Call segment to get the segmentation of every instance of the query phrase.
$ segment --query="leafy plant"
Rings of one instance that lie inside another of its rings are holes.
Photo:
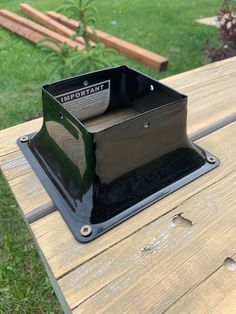
[[[204,49],[209,61],[212,62],[224,59],[231,57],[236,56],[236,6],[235,1],[231,0],[225,0],[219,13],[217,19],[220,25],[219,32],[219,47],[212,47],[209,38],[205,43],[205,47]]]
[[[38,46],[45,52],[48,54],[47,58],[44,60],[48,63],[54,63],[55,65],[53,69],[50,74],[50,77],[54,79],[73,76],[84,73],[97,70],[105,67],[109,67],[113,65],[113,61],[117,54],[113,49],[107,48],[101,43],[98,43],[94,48],[90,49],[86,49],[80,50],[76,48],[70,48],[66,42],[62,44],[53,39],[45,38],[38,42]],[[53,45],[48,46],[47,43],[52,43]]]
[[[51,74],[51,77],[61,78],[80,74],[91,71],[97,70],[106,67],[113,66],[118,55],[115,49],[107,48],[101,43],[100,43],[94,27],[95,21],[96,8],[92,4],[93,0],[65,0],[65,4],[59,8],[69,15],[69,17],[78,19],[78,26],[72,38],[73,39],[80,36],[84,39],[85,47],[84,49],[70,48],[66,42],[62,44],[53,39],[45,38],[38,43],[42,50],[48,54],[47,62],[55,63],[55,67]],[[96,42],[96,43],[91,42],[90,37],[91,32]]]
[[[105,67],[109,67],[113,65],[114,61],[114,57],[116,57],[117,53],[113,49],[107,48],[101,43],[98,43],[94,48],[87,50],[86,49],[78,51],[77,52],[71,59],[73,66],[72,71],[72,75],[74,75],[78,74],[78,69],[80,73],[83,73],[100,69]]]
[[[45,37],[45,38],[41,40],[37,43],[41,50],[48,54],[47,59],[46,57],[45,62],[50,63],[55,63],[55,67],[53,69],[50,74],[52,78],[55,75],[61,77],[69,76],[73,75],[73,70],[72,58],[74,54],[75,56],[76,51],[75,49],[71,49],[66,42],[62,43],[58,43],[56,40],[49,38]]]
[[[78,20],[78,25],[75,32],[75,36],[82,36],[84,39],[86,45],[86,49],[90,49],[91,47],[90,36],[88,31],[88,27],[89,27],[93,30],[94,36],[98,42],[98,37],[96,36],[96,32],[94,27],[96,20],[95,15],[97,14],[97,10],[96,9],[93,5],[93,0],[65,0],[65,1],[64,5],[59,8],[58,11],[62,11],[66,14],[71,18]]]

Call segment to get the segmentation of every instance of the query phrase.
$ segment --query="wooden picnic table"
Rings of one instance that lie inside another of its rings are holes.
[[[84,244],[77,242],[16,144],[16,139],[22,135],[39,130],[42,119],[35,120],[9,128],[0,132],[0,163],[1,169],[15,197],[25,221],[31,231],[43,262],[61,304],[66,313],[216,313],[236,313],[236,307],[236,150],[236,58],[232,58],[165,79],[164,82],[189,96],[188,109],[188,132],[195,141],[222,160],[221,165],[217,168],[154,204],[111,230],[90,243]]]

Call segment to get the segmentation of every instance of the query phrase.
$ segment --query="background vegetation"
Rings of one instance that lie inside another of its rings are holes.
[[[157,73],[130,59],[123,57],[118,57],[117,64],[123,63],[142,71],[158,79],[185,71],[206,64],[207,60],[202,53],[203,43],[209,37],[213,42],[217,42],[218,34],[215,28],[198,24],[194,21],[198,18],[212,16],[218,12],[222,2],[221,0],[131,0],[95,0],[95,5],[98,11],[96,22],[98,28],[165,56],[169,57],[169,66],[167,72]],[[0,177],[0,313],[61,313],[60,307],[51,287],[28,231],[18,211],[17,206],[10,193],[1,175]],[[44,59],[46,55],[32,44],[21,38],[0,28],[0,130],[22,122],[38,113],[41,108],[41,95],[40,86],[48,80],[50,72],[53,68],[53,64],[45,65]],[[62,4],[62,0],[32,0],[27,2],[42,10],[54,10]],[[20,0],[1,0],[0,8],[8,8],[20,14],[19,9]]]

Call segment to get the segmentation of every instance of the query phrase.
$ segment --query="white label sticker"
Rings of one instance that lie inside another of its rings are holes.
[[[106,110],[109,104],[110,100],[110,80],[100,82],[89,86],[60,95],[56,96],[56,99],[69,111],[79,119],[83,120],[99,115],[103,114]]]

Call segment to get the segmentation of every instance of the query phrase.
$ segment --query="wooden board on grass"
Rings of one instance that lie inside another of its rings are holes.
[[[22,12],[33,18],[38,22],[41,23],[47,27],[64,36],[71,38],[74,34],[75,32],[67,27],[56,21],[38,10],[27,4],[21,4],[20,7]],[[85,46],[85,41],[80,35],[73,40]],[[91,45],[94,46],[94,44],[91,40]]]
[[[2,15],[0,11],[0,26],[28,40],[33,43],[36,43],[41,40],[44,39],[45,36],[35,31],[34,31],[27,27],[19,24]],[[58,47],[54,44],[52,42],[46,41],[45,40],[44,45],[50,46],[55,49],[58,49]]]
[[[162,56],[143,48],[138,46],[119,38],[99,30],[96,30],[97,35],[102,43],[107,47],[115,49],[124,55],[135,59],[147,66],[155,70],[160,71],[166,70],[168,63],[168,59]],[[74,20],[70,19],[63,15],[56,12],[51,11],[47,12],[48,16],[68,27],[74,31],[78,26],[78,22]],[[92,28],[88,28],[87,30],[89,34],[91,40],[96,40]]]
[[[1,10],[0,11],[0,16],[4,17],[4,19],[9,21],[8,24],[5,21],[5,25],[13,25],[11,24],[15,23],[15,32],[17,32],[18,31],[17,35],[18,34],[28,39],[31,38],[33,38],[32,42],[37,43],[38,40],[41,40],[46,37],[52,38],[60,43],[64,43],[65,42],[72,48],[76,48],[83,49],[84,45],[69,39],[57,33],[38,24],[34,22],[24,18],[8,10],[3,9]],[[23,33],[25,34],[20,33],[18,29],[22,29],[23,28],[27,29],[27,31]],[[9,28],[10,31],[13,28]],[[28,38],[26,36],[26,34],[28,34]],[[56,47],[56,45],[51,44]]]

